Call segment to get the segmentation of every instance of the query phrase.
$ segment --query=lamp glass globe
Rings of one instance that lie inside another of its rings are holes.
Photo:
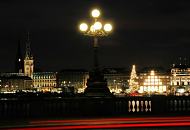
[[[96,18],[100,16],[100,11],[98,9],[94,9],[94,11],[93,9],[91,13],[92,17]]]
[[[80,24],[79,29],[84,32],[87,31],[88,27],[89,26],[85,23],[81,23],[83,24]]]

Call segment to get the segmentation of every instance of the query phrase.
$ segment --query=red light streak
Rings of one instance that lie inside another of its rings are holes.
[[[101,119],[103,118],[90,119],[62,120],[51,120],[31,121],[28,126],[26,125],[25,127],[21,128],[12,128],[8,130],[50,130],[73,129],[90,129],[109,128],[119,128],[138,127],[166,127],[185,126],[190,126],[190,117],[140,117],[138,118],[109,118]]]
[[[26,128],[20,128],[8,129],[11,130],[54,130],[69,129],[93,129],[108,128],[122,128],[137,127],[168,127],[183,126],[190,126],[190,122],[181,122],[179,123],[155,123],[139,124],[117,124],[101,125],[88,125],[72,126],[62,126],[48,127]]]
[[[146,121],[151,120],[149,121],[156,120],[163,120],[161,121],[166,120],[190,120],[190,117],[185,117],[179,116],[181,117],[147,117],[131,118],[106,118],[100,119],[102,118],[92,119],[84,119],[68,120],[49,120],[33,121],[29,122],[32,124],[50,123],[71,123],[69,122],[75,123],[73,122],[77,123],[76,122],[82,123],[80,122],[93,122],[100,121],[98,122],[103,121],[103,122],[108,121],[143,121],[148,120]]]

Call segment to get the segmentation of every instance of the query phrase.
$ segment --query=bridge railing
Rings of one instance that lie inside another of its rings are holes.
[[[190,114],[190,97],[184,96],[179,97],[169,96],[154,96],[150,97],[123,97],[115,98],[117,97],[109,98],[91,98],[85,97],[63,98],[27,98],[17,99],[19,98],[12,99],[0,100],[0,119],[9,118],[28,118],[32,117],[36,118],[41,117],[69,117],[92,116],[114,116],[143,115],[159,115],[174,114],[178,114],[185,115]]]

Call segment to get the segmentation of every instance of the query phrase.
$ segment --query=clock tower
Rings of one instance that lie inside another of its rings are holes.
[[[29,37],[29,33],[28,32],[26,43],[25,57],[24,60],[24,72],[25,76],[27,76],[31,78],[33,78],[33,73],[34,65],[34,61],[33,57],[31,53],[31,49],[30,46],[31,42]]]

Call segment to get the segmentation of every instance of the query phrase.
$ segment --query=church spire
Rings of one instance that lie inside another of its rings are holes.
[[[22,73],[23,71],[23,60],[21,50],[21,45],[19,44],[21,44],[19,40],[17,47],[17,52],[16,56],[15,69],[16,73]]]
[[[25,59],[33,59],[33,57],[31,53],[31,47],[30,34],[28,31],[27,33],[26,46]]]

